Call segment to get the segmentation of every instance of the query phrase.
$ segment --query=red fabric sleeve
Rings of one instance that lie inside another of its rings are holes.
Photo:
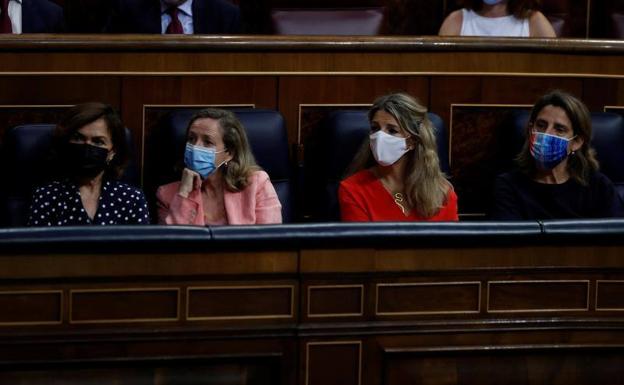
[[[366,222],[370,221],[369,216],[364,208],[358,203],[349,189],[345,185],[341,183],[338,192],[338,196],[340,208],[341,216],[341,220],[347,222]]]

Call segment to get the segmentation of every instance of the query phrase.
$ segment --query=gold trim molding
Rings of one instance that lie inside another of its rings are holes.
[[[0,327],[5,326],[24,326],[47,325],[62,325],[64,317],[63,316],[64,303],[65,299],[63,294],[63,290],[28,290],[6,291],[0,291],[0,295],[8,295],[37,294],[58,294],[60,299],[59,302],[59,321],[26,321],[4,322],[0,322]]]
[[[295,299],[295,285],[280,285],[268,286],[202,286],[188,287],[186,293],[186,312],[185,316],[187,321],[199,321],[222,320],[243,320],[266,319],[286,319],[294,317]],[[189,304],[190,300],[190,295],[192,291],[226,290],[227,290],[246,290],[250,289],[268,290],[275,289],[290,289],[290,314],[277,314],[242,316],[207,316],[191,317],[189,316],[190,308]]]
[[[500,281],[487,281],[487,302],[486,313],[531,313],[554,312],[565,312],[586,311],[590,310],[589,302],[590,298],[590,280],[518,280],[516,281],[506,280]],[[491,284],[525,284],[528,283],[535,283],[539,284],[548,283],[584,283],[586,286],[586,304],[585,308],[576,308],[554,309],[525,309],[503,310],[494,310],[490,309],[490,301],[491,289],[490,291]]]
[[[312,285],[308,286],[307,295],[307,318],[343,317],[354,317],[363,316],[364,312],[364,285],[360,284],[356,284],[352,285]],[[348,289],[356,288],[360,290],[360,311],[357,313],[311,313],[311,290],[334,289]]]
[[[344,345],[356,345],[358,348],[358,385],[361,385],[362,373],[362,341],[358,340],[353,340],[351,341],[326,341],[310,342],[306,343],[305,385],[309,385],[309,373],[310,364],[309,360],[310,354],[310,346],[321,346]]]
[[[456,314],[477,314],[481,312],[481,301],[482,285],[480,281],[461,281],[457,282],[424,282],[402,283],[380,283],[376,284],[375,293],[375,316],[394,316],[417,315],[433,315]],[[446,311],[442,310],[438,311],[420,311],[398,312],[379,312],[379,287],[399,287],[422,286],[463,286],[472,285],[476,285],[478,288],[477,303],[477,310],[454,310]]]
[[[181,292],[179,288],[148,287],[144,288],[122,288],[100,289],[69,289],[69,324],[92,324],[115,323],[129,323],[152,322],[165,322],[180,321],[180,294]],[[176,318],[139,318],[117,319],[85,320],[73,320],[73,294],[88,293],[110,293],[113,292],[126,292],[130,293],[135,292],[176,292]]]
[[[599,287],[601,283],[609,284],[613,283],[617,283],[624,284],[624,280],[596,280],[595,301],[595,310],[598,311],[624,311],[624,308],[602,308],[598,307],[598,297]]]

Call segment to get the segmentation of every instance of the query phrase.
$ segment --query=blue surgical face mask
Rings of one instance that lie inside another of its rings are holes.
[[[484,3],[488,5],[495,5],[502,2],[504,0],[483,0]]]
[[[202,179],[205,179],[213,173],[221,164],[217,166],[215,163],[216,154],[223,152],[226,150],[216,151],[215,149],[201,146],[197,146],[187,143],[186,146],[184,158],[185,164],[187,168],[198,173]]]
[[[546,170],[552,169],[564,160],[568,155],[568,143],[575,137],[569,138],[565,138],[540,132],[533,132],[530,141],[530,152],[537,164],[539,168]]]

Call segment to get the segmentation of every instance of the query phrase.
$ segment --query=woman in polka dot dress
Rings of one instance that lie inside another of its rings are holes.
[[[87,103],[72,107],[56,129],[54,134],[53,151],[58,164],[57,179],[47,185],[37,188],[33,194],[29,220],[29,226],[112,225],[149,224],[149,215],[146,200],[141,190],[116,180],[123,170],[128,158],[128,150],[126,145],[124,127],[117,113],[108,105],[100,103]]]

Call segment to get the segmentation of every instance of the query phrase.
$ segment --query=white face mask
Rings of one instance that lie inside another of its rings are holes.
[[[407,145],[406,138],[395,137],[380,130],[370,135],[370,147],[374,157],[379,164],[383,166],[388,166],[393,164],[401,158],[409,149]]]

